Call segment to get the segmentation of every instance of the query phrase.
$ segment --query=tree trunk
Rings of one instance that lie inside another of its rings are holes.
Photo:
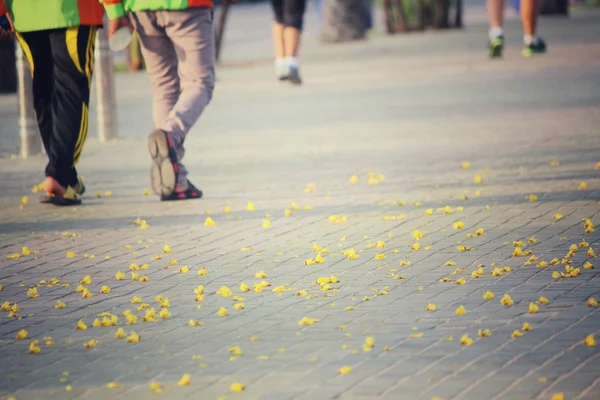
[[[569,0],[541,0],[539,6],[539,15],[568,15],[569,4]]]
[[[366,37],[368,12],[365,0],[325,0],[323,7],[323,20],[321,36],[323,41],[328,42],[341,42],[364,39]]]
[[[14,37],[6,35],[0,39],[0,93],[16,93],[17,85],[16,56],[15,55],[16,46]]]

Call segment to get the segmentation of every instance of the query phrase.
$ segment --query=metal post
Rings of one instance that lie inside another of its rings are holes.
[[[105,142],[118,137],[115,94],[114,71],[111,52],[108,43],[108,37],[105,29],[99,29],[96,40],[95,57],[95,81],[96,87],[98,135],[101,142]],[[105,26],[109,25],[105,21]]]
[[[42,149],[41,140],[33,105],[32,78],[29,64],[25,59],[21,46],[17,44],[16,49],[16,62],[18,82],[19,120],[19,133],[21,144],[21,157],[26,158],[41,153]]]

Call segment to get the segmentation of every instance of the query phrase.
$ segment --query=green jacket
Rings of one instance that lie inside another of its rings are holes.
[[[0,16],[8,13],[15,29],[18,32],[25,32],[45,30],[61,28],[67,28],[81,25],[94,26],[102,25],[103,21],[104,11],[102,6],[98,0],[0,0]]]
[[[193,7],[213,7],[213,0],[103,0],[104,5],[108,16],[111,20],[125,15],[126,12],[148,11],[169,10],[181,10]]]

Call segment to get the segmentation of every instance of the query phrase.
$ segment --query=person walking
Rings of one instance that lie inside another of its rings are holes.
[[[521,54],[526,57],[536,54],[540,54],[546,52],[546,43],[536,34],[538,15],[538,0],[520,0],[520,11],[522,23],[524,31],[524,47]],[[502,56],[504,45],[503,18],[504,10],[504,0],[488,0],[488,6],[489,22],[490,26],[488,48],[490,58],[496,58]]]
[[[150,174],[152,190],[164,201],[194,199],[202,197],[202,192],[188,180],[188,172],[182,162],[185,153],[184,144],[186,136],[211,100],[215,82],[215,56],[212,0],[103,0],[109,20],[108,32],[109,38],[122,28],[134,28],[139,38],[145,66],[153,86],[153,119],[155,130],[148,135],[148,145],[152,162]]]
[[[297,57],[299,49],[303,23],[304,14],[306,7],[306,0],[271,0],[275,21],[272,28],[273,39],[275,54],[275,69],[277,78],[281,81],[287,81],[295,85],[302,84]]]
[[[98,0],[0,0],[0,16],[8,15],[12,22],[9,29],[13,30],[28,62],[32,77],[33,103],[42,140],[48,158],[43,185],[46,195],[41,197],[40,202],[64,206],[80,204],[85,188],[75,167],[81,156],[88,130],[88,115],[90,88],[94,64],[94,46],[97,29],[102,25],[104,10]]]

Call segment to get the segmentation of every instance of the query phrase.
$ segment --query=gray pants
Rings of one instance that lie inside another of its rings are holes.
[[[143,56],[153,87],[153,119],[155,128],[164,130],[172,140],[179,162],[178,186],[187,186],[187,171],[181,162],[185,152],[183,145],[187,133],[196,122],[211,99],[215,81],[214,64],[215,60],[213,20],[213,12],[212,8],[194,7],[180,11],[144,11],[131,13],[130,18],[139,36]]]

